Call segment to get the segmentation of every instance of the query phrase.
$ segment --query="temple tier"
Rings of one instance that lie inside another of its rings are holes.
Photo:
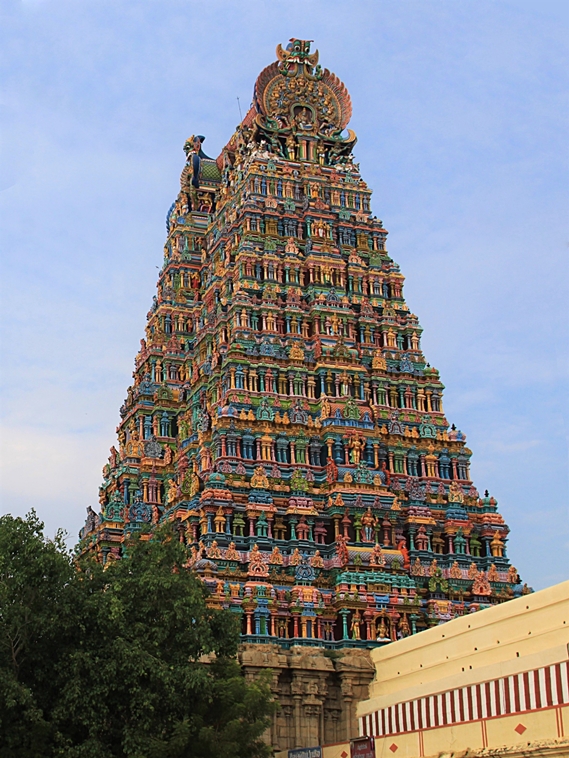
[[[505,551],[508,530],[491,496],[480,498],[470,479],[466,437],[445,419],[439,373],[426,362],[420,347],[421,327],[403,299],[403,275],[386,250],[387,231],[371,211],[371,192],[353,159],[354,132],[346,129],[351,113],[350,95],[336,76],[320,66],[307,41],[295,40],[257,78],[252,107],[215,161],[203,152],[203,135],[188,139],[180,192],[168,215],[163,267],[118,428],[118,443],[103,470],[99,515],[89,508],[79,550],[94,551],[102,562],[120,557],[124,539],[144,526],[172,520],[191,553],[190,564],[211,590],[210,603],[241,615],[243,641],[342,647],[368,647],[394,640],[487,605],[502,602],[524,591]]]

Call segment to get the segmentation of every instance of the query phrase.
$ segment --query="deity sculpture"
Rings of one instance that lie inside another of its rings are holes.
[[[298,548],[295,548],[289,560],[289,565],[293,566],[297,566],[301,563],[302,559],[300,552]]]
[[[376,520],[371,511],[369,507],[365,513],[362,518],[363,533],[363,537],[365,542],[374,542],[374,528]]]
[[[361,632],[360,628],[361,622],[361,616],[359,610],[355,612],[352,618],[351,624],[352,640],[361,640]]]

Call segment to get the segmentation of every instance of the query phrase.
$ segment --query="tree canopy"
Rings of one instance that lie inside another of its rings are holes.
[[[131,539],[122,559],[103,566],[89,559],[75,563],[60,533],[51,541],[44,536],[43,525],[33,512],[25,518],[0,517],[0,754],[5,758],[98,758],[102,756],[140,758],[259,758],[272,754],[262,737],[274,708],[267,680],[245,682],[236,658],[239,635],[237,618],[230,612],[207,607],[207,589],[186,566],[186,550],[169,527]]]

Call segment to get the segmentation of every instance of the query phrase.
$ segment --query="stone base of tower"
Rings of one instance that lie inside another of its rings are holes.
[[[281,707],[275,715],[267,740],[276,751],[348,741],[359,734],[355,708],[358,702],[367,698],[369,685],[374,676],[374,670],[369,651],[361,649],[342,649],[332,652],[318,647],[296,646],[286,651],[276,644],[245,644],[240,647],[240,661],[247,678],[256,678],[261,671],[271,669],[273,674],[271,688]]]

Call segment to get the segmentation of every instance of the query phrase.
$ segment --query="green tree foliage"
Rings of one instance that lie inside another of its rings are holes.
[[[237,663],[238,625],[232,613],[207,607],[205,586],[186,568],[187,552],[170,528],[132,539],[123,558],[104,567],[90,560],[75,565],[59,534],[52,542],[43,536],[43,526],[32,512],[26,519],[0,517],[0,754],[4,758],[94,758],[128,756],[134,758],[262,758],[271,752],[261,739],[274,707],[266,679],[247,684]]]
[[[61,533],[51,542],[43,537],[43,525],[32,512],[25,520],[4,516],[0,520],[0,755],[6,758],[34,758],[46,755],[45,746],[53,743],[57,731],[46,713],[46,703],[57,701],[58,694],[54,679],[62,660],[69,637],[69,589],[75,574],[70,556],[66,551]]]

